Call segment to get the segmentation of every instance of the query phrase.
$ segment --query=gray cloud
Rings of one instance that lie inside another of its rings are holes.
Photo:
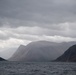
[[[25,41],[27,44],[28,42],[33,41],[39,40],[43,40],[56,41],[56,42],[61,41],[59,42],[68,41],[75,41],[76,39],[76,33],[75,35],[76,29],[76,11],[75,9],[76,5],[76,1],[74,0],[0,0],[0,38],[1,44],[2,42],[5,47],[5,43],[10,42],[6,45],[8,45],[8,48],[12,43],[12,45],[16,44],[17,46],[22,43],[23,45]],[[2,46],[2,45],[0,46],[1,48]]]
[[[52,26],[51,24],[54,24],[66,22],[71,22],[75,21],[76,17],[76,11],[75,9],[76,5],[76,1],[74,0],[67,0],[61,1],[63,0],[56,0],[58,1],[54,0],[10,0],[4,1],[6,0],[1,0],[0,3],[0,18],[6,20],[7,18],[8,22],[12,23],[9,25],[11,26],[15,26],[13,27],[18,26],[22,25],[21,24],[25,26],[36,26],[32,24],[27,24],[30,23],[37,23],[38,25],[39,26],[48,27],[49,23],[50,25],[51,26]],[[1,23],[0,25],[2,25]],[[44,24],[46,25],[43,25]]]

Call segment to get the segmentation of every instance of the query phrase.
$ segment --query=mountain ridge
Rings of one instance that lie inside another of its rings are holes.
[[[63,54],[65,50],[69,48],[72,44],[73,43],[64,43],[66,42],[62,43],[58,43],[46,41],[35,41],[37,42],[32,42],[25,46],[24,45],[20,45],[18,49],[17,50],[9,60],[10,61],[30,61],[28,62],[33,61],[47,61],[54,60],[58,57]]]

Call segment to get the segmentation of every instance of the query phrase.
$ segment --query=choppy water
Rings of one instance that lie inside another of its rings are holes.
[[[43,63],[44,62],[39,63],[41,62],[36,63],[32,63],[20,62],[0,62],[0,75],[76,75],[76,63],[65,63],[51,62],[47,63],[49,62]]]

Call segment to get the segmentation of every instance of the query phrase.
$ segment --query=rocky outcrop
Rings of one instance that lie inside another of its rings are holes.
[[[66,62],[76,62],[76,45],[71,46],[68,50],[67,49],[64,53],[64,54],[57,58],[55,61]]]

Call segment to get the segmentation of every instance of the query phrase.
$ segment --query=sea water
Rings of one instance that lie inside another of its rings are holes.
[[[33,63],[29,62],[0,62],[0,75],[76,75],[76,63],[72,63],[62,62],[31,62]]]

